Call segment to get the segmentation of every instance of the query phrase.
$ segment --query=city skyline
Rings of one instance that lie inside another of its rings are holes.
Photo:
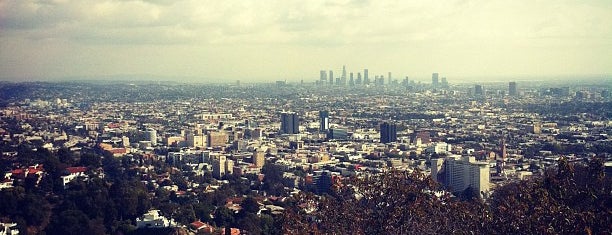
[[[154,1],[101,1],[94,4],[82,1],[8,1],[0,2],[0,81],[130,79],[220,82],[240,80],[244,82],[317,80],[320,69],[333,70],[339,75],[343,64],[347,66],[347,72],[358,72],[367,67],[374,74],[392,73],[399,78],[405,76],[425,82],[431,81],[431,73],[438,72],[453,81],[501,81],[571,77],[609,78],[611,73],[612,4],[607,1],[488,1],[452,1],[433,3],[426,1],[405,2],[387,1],[246,2]]]

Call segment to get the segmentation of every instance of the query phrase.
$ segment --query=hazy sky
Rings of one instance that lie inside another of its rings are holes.
[[[162,77],[181,77],[251,81],[262,80],[317,80],[321,69],[334,70],[340,76],[342,65],[355,72],[368,68],[371,76],[392,73],[395,78],[404,77],[427,80],[434,71],[449,79],[472,78],[612,74],[612,0],[459,0],[455,1],[415,0],[294,1],[290,0],[68,0],[0,0],[0,80],[15,80],[122,75],[152,75]]]

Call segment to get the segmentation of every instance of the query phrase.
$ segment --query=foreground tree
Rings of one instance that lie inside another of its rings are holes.
[[[503,234],[514,233],[541,234],[610,234],[612,230],[610,226],[612,222],[612,183],[609,177],[604,176],[603,160],[595,158],[586,165],[582,164],[572,164],[564,159],[560,160],[557,168],[547,171],[543,178],[513,183],[500,188],[494,193],[491,202],[491,210],[494,217],[491,226],[495,232]]]
[[[570,164],[565,159],[561,159],[556,169],[547,172],[543,177],[512,183],[498,188],[487,203],[477,199],[464,201],[440,190],[440,186],[418,171],[411,173],[395,171],[341,181],[344,185],[336,185],[331,195],[319,196],[312,194],[301,194],[296,197],[293,206],[288,207],[282,219],[283,225],[283,233],[294,234],[436,234],[467,233],[500,234],[612,234],[612,184],[609,177],[604,176],[603,160],[595,158],[586,164]]]
[[[283,232],[288,233],[306,233],[311,232],[315,234],[397,234],[423,233],[427,234],[440,233],[446,234],[461,231],[482,231],[484,226],[490,217],[482,202],[478,201],[469,203],[453,199],[450,194],[440,190],[439,185],[420,172],[416,171],[412,173],[396,171],[392,171],[387,173],[348,180],[345,185],[335,185],[332,195],[321,197],[310,194],[299,195],[296,204],[298,209],[290,207],[285,214]]]

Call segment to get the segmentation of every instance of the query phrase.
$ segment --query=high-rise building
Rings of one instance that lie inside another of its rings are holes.
[[[147,139],[146,140],[150,141],[152,146],[158,145],[157,144],[157,133],[155,129],[152,129],[150,128],[146,130],[145,135]]]
[[[431,178],[441,183],[453,193],[459,193],[471,188],[476,195],[480,195],[487,194],[490,190],[490,170],[488,162],[477,162],[473,156],[461,156],[455,155],[440,159],[432,159]]]
[[[346,80],[347,76],[345,64],[344,66],[343,64],[342,77],[341,76],[342,80]]]
[[[329,74],[328,79],[330,84],[333,84],[334,80],[333,71],[331,70],[329,70]]]
[[[226,174],[226,165],[227,161],[226,156],[222,155],[213,155],[212,158],[213,177],[220,179]]]
[[[447,88],[449,87],[448,82],[446,77],[442,77],[442,80],[441,85],[443,88]]]
[[[227,159],[225,165],[225,174],[233,174],[234,165],[234,161],[230,159]]]
[[[281,133],[286,134],[295,134],[299,133],[299,119],[297,114],[293,112],[284,112],[282,113],[281,114]]]
[[[327,81],[327,74],[325,70],[321,70],[320,73],[320,81],[325,82]]]
[[[517,83],[515,82],[509,82],[509,95],[512,96],[516,96],[518,95],[517,90]]]
[[[323,110],[324,111],[319,111],[320,131],[323,132],[327,131],[329,128],[329,111]]]
[[[320,172],[315,172],[314,180],[314,184],[317,193],[321,194],[325,193],[329,193],[330,190],[333,182],[331,172],[327,171],[324,171]]]
[[[370,82],[368,74],[368,69],[364,69],[364,84],[367,85],[370,83]]]
[[[332,128],[334,129],[330,129],[327,136],[328,139],[333,139],[344,140],[348,138],[348,132],[346,129]]]
[[[130,147],[130,142],[129,137],[125,136],[122,136],[122,146],[128,148],[126,147]]]
[[[391,84],[393,80],[392,77],[392,73],[390,72],[388,72],[388,80],[387,84],[391,85],[389,84]]]
[[[432,87],[434,88],[438,88],[439,86],[439,74],[437,73],[433,73],[432,76]]]
[[[350,86],[354,86],[355,84],[354,79],[352,71],[349,76],[349,84]]]
[[[253,163],[256,167],[260,168],[264,166],[265,164],[265,152],[258,150],[254,152],[252,157]]]
[[[206,140],[203,135],[200,135],[195,133],[191,133],[186,135],[186,142],[189,148],[190,147],[204,147],[206,144]]]
[[[207,141],[208,147],[216,147],[225,146],[225,145],[228,141],[228,135],[224,132],[209,132],[207,135]]]
[[[362,83],[362,77],[360,72],[358,72],[357,75],[356,83],[357,85],[361,85]]]
[[[474,95],[477,96],[482,96],[484,95],[484,91],[482,85],[475,85],[474,88]]]
[[[396,124],[385,122],[384,123],[380,125],[380,139],[381,143],[389,143],[397,141],[397,139]]]

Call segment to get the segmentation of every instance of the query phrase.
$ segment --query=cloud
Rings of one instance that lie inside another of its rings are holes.
[[[311,0],[307,1],[287,0],[85,0],[0,0],[0,72],[37,74],[92,73],[119,70],[123,73],[150,73],[146,69],[156,68],[156,72],[169,74],[189,71],[189,76],[214,72],[216,76],[232,73],[237,77],[254,71],[272,77],[279,66],[285,68],[291,67],[306,74],[328,64],[353,63],[357,66],[386,66],[396,69],[408,67],[429,74],[432,69],[445,68],[453,69],[463,74],[478,74],[477,68],[483,67],[494,73],[506,71],[542,71],[533,61],[525,62],[525,58],[552,60],[564,55],[576,55],[571,59],[550,63],[546,71],[554,72],[559,68],[575,68],[574,71],[586,71],[597,65],[600,71],[611,68],[608,52],[612,53],[612,2],[607,0],[574,1],[566,0],[452,0],[442,1],[420,0]],[[156,64],[138,64],[142,55],[147,53],[165,55],[156,60]],[[63,58],[81,66],[69,67],[70,63],[58,64]],[[518,61],[514,66],[508,65],[511,60]],[[204,61],[202,67],[194,61]]]
[[[87,42],[126,43],[216,43],[223,42],[238,43],[285,43],[318,42],[329,40],[332,44],[349,43],[401,42],[419,40],[457,40],[475,38],[552,37],[564,37],[568,34],[576,34],[580,36],[611,36],[611,24],[610,8],[583,4],[568,4],[555,1],[433,1],[285,1],[279,0],[261,1],[157,0],[134,0],[130,1],[110,0],[93,1],[65,0],[59,1],[6,0],[0,4],[0,20],[3,34],[24,33],[35,39],[46,38],[63,38]]]

